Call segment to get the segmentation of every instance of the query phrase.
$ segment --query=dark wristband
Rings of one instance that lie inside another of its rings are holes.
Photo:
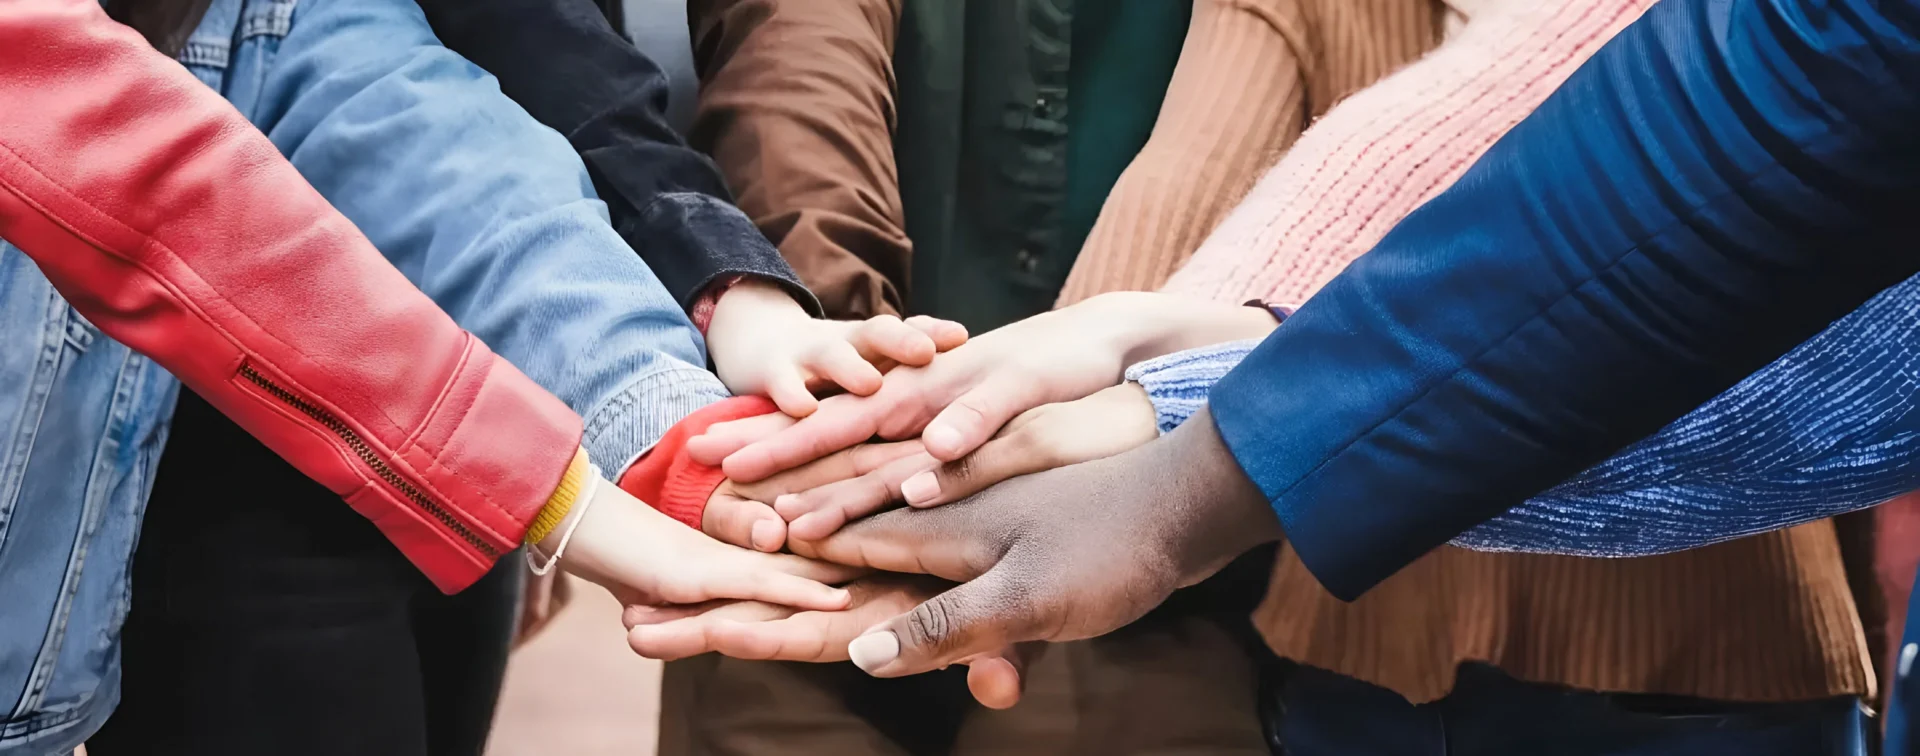
[[[1295,310],[1293,306],[1268,302],[1260,299],[1253,299],[1242,303],[1246,306],[1264,309],[1274,316],[1277,322],[1284,323],[1286,319],[1292,315]]]

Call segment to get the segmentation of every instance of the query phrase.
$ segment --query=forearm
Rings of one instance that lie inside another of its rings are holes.
[[[1479,550],[1548,553],[1595,557],[1643,556],[1691,549],[1870,507],[1920,487],[1920,463],[1914,462],[1918,438],[1907,432],[1909,383],[1903,376],[1920,367],[1920,355],[1906,339],[1883,336],[1919,330],[1920,279],[1909,278],[1776,361],[1652,435],[1451,541],[1455,545]],[[1163,434],[1204,408],[1210,388],[1258,345],[1249,340],[1186,351],[1133,365],[1126,376],[1146,393]]]
[[[1121,291],[1098,295],[1056,312],[1077,318],[1088,331],[1088,337],[1099,341],[1115,351],[1123,368],[1166,355],[1225,342],[1264,337],[1278,325],[1276,318],[1265,308],[1194,299],[1150,292]]]
[[[1909,4],[1846,3],[1845,12],[1796,14],[1795,3],[1726,4],[1669,0],[1626,29],[1445,193],[1423,207],[1319,294],[1214,390],[1211,401],[1224,437],[1278,511],[1302,560],[1338,595],[1355,595],[1406,562],[1649,433],[1757,369],[1912,270],[1910,202],[1919,194],[1906,124],[1920,115],[1914,92],[1898,83],[1920,76]]]
[[[617,33],[591,0],[419,0],[442,43],[498,78],[501,90],[541,123],[565,135],[584,160],[614,226],[686,310],[719,279],[746,274],[778,284],[813,314],[819,314],[818,304],[777,251],[735,206],[718,170],[706,157],[688,147],[666,122],[668,78],[656,64]]]
[[[495,558],[518,545],[527,525],[550,500],[580,445],[580,418],[456,325],[387,263],[349,220],[337,213],[235,109],[87,0],[38,0],[12,4],[0,18],[0,61],[18,73],[0,80],[0,219],[0,235],[32,257],[66,298],[101,330],[153,359],[305,474],[345,497],[444,590],[456,590],[484,574]]]
[[[910,275],[910,244],[906,236],[892,141],[894,90],[891,55],[899,8],[895,0],[698,0],[689,6],[702,80],[699,106],[691,142],[715,158],[742,208],[820,298],[830,317],[847,319],[899,312]]]
[[[269,133],[313,185],[373,240],[386,256],[441,308],[585,417],[585,443],[595,462],[611,475],[624,469],[682,416],[728,395],[704,366],[704,346],[679,305],[613,231],[592,192],[580,159],[560,135],[535,123],[496,90],[490,78],[436,43],[419,12],[402,3],[329,3],[302,6],[308,15],[285,40],[263,85],[262,110],[284,113],[269,125]]]

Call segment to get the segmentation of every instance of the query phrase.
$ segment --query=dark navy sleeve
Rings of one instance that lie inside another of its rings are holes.
[[[1242,467],[1269,497],[1301,559],[1336,596],[1355,597],[1417,557],[1652,432],[1734,384],[1920,266],[1920,0],[1665,0],[1617,36],[1448,190],[1417,211],[1307,304],[1211,391],[1212,417]]]
[[[714,281],[737,274],[755,276],[779,284],[817,318],[822,307],[772,245],[734,204],[720,172],[707,157],[688,147],[666,121],[668,78],[659,66],[617,33],[595,0],[419,0],[435,33],[447,47],[498,78],[502,91],[545,125],[565,135],[580,154],[617,231],[633,247],[686,310]]]

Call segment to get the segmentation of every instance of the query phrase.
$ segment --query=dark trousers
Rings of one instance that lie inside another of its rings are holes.
[[[484,749],[511,639],[520,575],[518,554],[510,555],[487,577],[457,597],[440,594],[373,526],[332,493],[304,477],[194,396],[183,392],[135,558],[132,608],[125,630],[122,700],[114,716],[88,746],[93,756],[189,754],[197,755],[478,756]]]
[[[1849,699],[1777,704],[1736,704],[1677,697],[1603,694],[1521,682],[1483,664],[1462,666],[1454,692],[1437,702],[1416,706],[1388,690],[1320,669],[1279,661],[1264,678],[1261,709],[1274,753],[1289,756],[1662,756],[1863,756],[1870,724],[1859,702]]]

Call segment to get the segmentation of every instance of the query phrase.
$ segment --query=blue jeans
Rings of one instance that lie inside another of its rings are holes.
[[[1920,658],[1920,590],[1910,595],[1901,647],[1892,675],[1893,679],[1889,696],[1883,753],[1887,756],[1913,756],[1920,753],[1920,738],[1915,731],[1915,723],[1920,720],[1920,675],[1913,674]]]
[[[1290,756],[1513,756],[1734,756],[1848,756],[1867,753],[1868,714],[1853,698],[1776,704],[1738,704],[1677,697],[1602,694],[1518,681],[1489,666],[1463,665],[1453,692],[1439,701],[1415,706],[1391,691],[1324,670],[1284,662],[1264,678],[1261,707],[1273,752]]]

